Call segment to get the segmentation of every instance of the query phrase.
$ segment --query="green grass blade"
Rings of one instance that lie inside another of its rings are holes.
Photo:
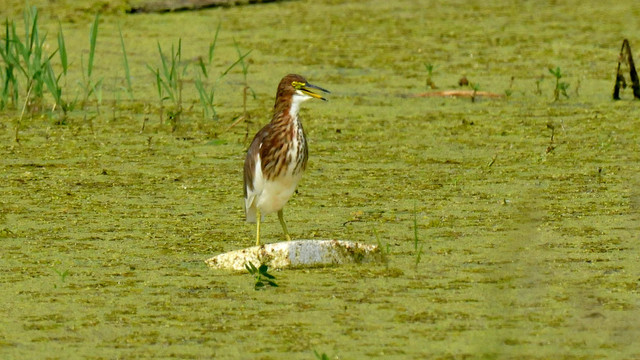
[[[65,42],[63,33],[60,21],[59,23],[59,30],[57,38],[59,55],[63,71],[63,74],[66,76],[68,69],[68,59],[67,55]]]
[[[171,82],[172,86],[173,86],[177,89],[178,85],[178,81],[179,73],[178,69],[180,65],[181,59],[181,39],[180,37],[178,44],[177,50],[174,54],[173,51],[173,45],[172,48],[172,53],[171,76],[172,74]]]
[[[177,66],[180,63],[181,59],[181,53],[182,43],[181,38],[179,38],[177,54]]]
[[[44,81],[49,91],[53,97],[56,104],[59,105],[61,104],[61,89],[58,83],[58,78],[56,78],[53,68],[50,63],[47,63],[45,76]]]
[[[182,65],[181,55],[182,43],[181,38],[179,38],[178,46],[174,58],[172,65],[174,78],[173,79],[174,84],[177,90],[177,88],[180,76],[184,75],[187,68],[187,65]],[[182,68],[182,74],[178,71],[181,66]]]
[[[155,75],[157,91],[158,91],[158,96],[160,100],[162,97],[162,87],[161,82],[162,82],[159,69],[155,69],[148,65],[147,64],[147,68]]]
[[[210,65],[213,59],[219,33],[221,27],[221,23],[219,23],[217,27],[213,42],[211,43],[209,47],[208,58],[208,64]]]
[[[237,60],[223,72],[221,76],[225,76],[230,71],[238,64],[244,61],[244,57],[245,59],[252,51],[253,50],[249,50],[248,52],[241,56],[240,56],[238,60]]]
[[[29,52],[26,46],[22,42],[18,36],[16,30],[15,23],[11,23],[11,32],[10,36],[11,42],[13,46],[9,48],[9,55],[11,59],[10,61],[16,68],[22,72],[24,76],[28,78],[29,76],[28,72],[26,67],[21,64],[20,58],[25,59],[25,63],[28,63],[29,56]]]
[[[12,65],[10,62],[10,56],[11,46],[10,48],[11,41],[9,29],[9,23],[8,19],[6,20],[5,21],[5,33],[4,42],[3,46],[0,47],[0,56],[4,60],[6,68]],[[3,40],[1,39],[0,39],[1,42]]]
[[[8,88],[9,84],[8,79],[8,75],[6,69],[0,69],[0,84],[2,84],[2,90],[0,93],[0,110],[4,109],[8,103],[9,101],[9,97]]]
[[[4,48],[2,52],[2,54],[8,53],[10,49],[10,45],[11,41],[9,29],[9,23],[8,19],[5,19],[5,27]],[[4,56],[3,54],[3,58],[4,58]]]
[[[159,69],[156,69],[155,73],[156,77],[156,85],[159,99],[161,99],[163,98],[162,87],[162,81],[160,76]]]
[[[160,78],[159,77],[161,87],[162,87],[167,94],[169,99],[170,99],[173,101],[175,101],[175,97],[174,88],[168,83]]]
[[[7,19],[5,22],[5,42],[4,50],[2,53],[3,60],[5,61],[5,75],[3,93],[3,98],[8,98],[10,93],[12,102],[15,105],[18,101],[18,83],[13,70],[17,67],[20,69],[19,65],[18,56],[14,54],[15,46],[12,46],[13,39],[11,35],[15,33],[15,24],[12,20],[11,24]]]
[[[275,279],[275,276],[266,272],[266,271],[262,272],[261,271],[261,275],[266,277],[268,279]]]
[[[33,10],[32,27],[30,46],[30,48],[33,50],[34,45],[36,47],[36,51],[41,50],[39,39],[39,31],[37,22],[38,20],[38,13],[36,8],[34,6]]]
[[[46,64],[50,63],[54,56],[59,52],[59,48],[55,50],[48,56],[43,64],[44,65],[46,66]]]
[[[38,13],[36,8],[32,7],[27,18],[29,19],[30,23],[31,31],[28,37],[28,51],[24,52],[25,58],[25,62],[27,65],[27,71],[29,74],[29,81],[34,81],[34,85],[33,89],[36,97],[42,97],[42,65],[40,61],[42,56],[42,46],[44,42],[39,42],[39,34],[37,25]]]
[[[23,18],[25,30],[25,44],[29,44],[32,36],[31,35],[32,22],[31,18],[32,8],[28,7],[23,11]]]
[[[206,65],[205,65],[203,60],[200,58],[198,63],[200,67],[202,74],[206,77],[204,78],[208,78],[208,74]]]
[[[118,27],[120,38],[123,56],[123,61],[125,72],[125,76],[127,83],[127,89],[129,93],[131,99],[133,99],[133,92],[131,78],[129,65],[126,50],[124,41],[120,25],[118,25]]]
[[[87,68],[87,75],[90,80],[92,74],[95,55],[95,53],[98,31],[99,17],[99,13],[96,13],[96,15],[90,31],[90,47],[88,63]]]
[[[171,59],[169,70],[167,74],[167,79],[169,83],[173,85],[174,79],[175,79],[176,67],[176,54],[174,45],[172,43],[171,49],[170,56],[171,54],[170,61]]]
[[[168,62],[162,50],[160,43],[158,42],[157,44],[158,50],[161,60],[162,68],[163,72],[162,73],[166,79],[170,79],[171,78],[171,74],[170,72],[167,64]]]
[[[5,62],[5,67],[3,70],[3,84],[2,93],[1,93],[5,106],[7,105],[10,98],[13,104],[16,104],[18,100],[18,85],[17,80],[13,71],[15,67],[12,61],[13,57],[10,52],[12,50],[9,48],[7,53],[2,52],[2,57]]]
[[[96,82],[92,88],[91,92],[95,95],[98,105],[102,103],[102,85],[103,79],[101,78],[100,80]]]
[[[205,89],[201,79],[197,78],[195,81],[195,85],[199,95],[202,106],[204,110],[204,114],[208,119],[209,113],[209,109],[211,105],[208,100],[209,100]]]
[[[239,46],[239,45],[235,39],[234,40],[234,45],[238,54],[240,63],[242,67],[242,71],[245,77],[248,71],[248,66],[245,62],[244,59],[251,51],[251,50],[244,56],[243,57]]]
[[[414,248],[417,252],[418,248],[418,234],[417,217],[417,213],[416,204],[414,201],[414,215],[413,219],[414,235]]]
[[[415,262],[415,267],[417,267],[421,261],[422,253],[424,244],[420,244],[420,246],[418,250],[417,250]]]

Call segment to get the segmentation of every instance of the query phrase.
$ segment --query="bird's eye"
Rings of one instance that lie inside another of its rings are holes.
[[[305,84],[301,82],[295,81],[293,81],[291,85],[296,89],[298,89],[302,88]]]

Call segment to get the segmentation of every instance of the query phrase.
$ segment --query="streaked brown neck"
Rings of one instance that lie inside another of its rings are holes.
[[[286,122],[295,121],[297,117],[297,110],[295,114],[289,114],[292,106],[292,96],[278,96],[275,103],[274,108],[273,117],[271,121],[273,123],[279,123]],[[293,119],[290,115],[294,115]]]

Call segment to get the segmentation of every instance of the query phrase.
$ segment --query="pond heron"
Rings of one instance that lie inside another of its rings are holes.
[[[282,79],[278,85],[272,119],[255,135],[247,152],[244,164],[244,205],[247,222],[256,223],[256,245],[260,245],[260,224],[264,216],[274,212],[278,212],[278,217],[287,241],[291,241],[283,215],[283,208],[293,193],[306,167],[308,156],[307,142],[301,121],[298,116],[301,103],[311,98],[320,99],[326,101],[326,99],[312,90],[326,93],[330,91],[308,83],[301,75],[289,74]]]

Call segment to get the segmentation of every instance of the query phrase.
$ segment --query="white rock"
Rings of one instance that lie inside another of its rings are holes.
[[[290,267],[294,268],[323,266],[337,264],[369,262],[382,261],[382,255],[377,245],[372,245],[340,240],[298,240],[294,241],[266,244],[229,252],[221,254],[207,260],[206,263],[213,268],[233,270],[245,270],[245,264],[252,262],[256,267],[260,264],[265,264],[272,268],[285,268]]]

